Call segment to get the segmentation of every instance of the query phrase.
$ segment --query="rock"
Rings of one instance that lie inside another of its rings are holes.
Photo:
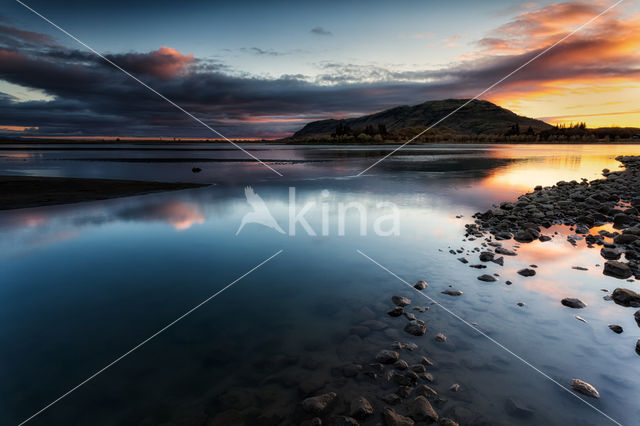
[[[399,358],[399,353],[395,351],[387,350],[381,350],[376,356],[376,361],[377,361],[383,364],[391,364],[396,362]]]
[[[350,408],[350,416],[360,419],[366,418],[368,416],[372,415],[374,411],[372,405],[365,397],[361,396],[351,401]]]
[[[525,306],[526,304],[523,302],[517,302],[517,305],[521,307]]]
[[[441,333],[439,333],[435,336],[435,340],[439,342],[446,342],[447,339],[445,335]]]
[[[618,260],[621,256],[621,252],[618,250],[614,248],[603,247],[600,252],[601,256],[606,259],[609,260]]]
[[[383,414],[383,418],[385,426],[412,426],[416,423],[412,419],[403,416],[397,413],[393,410],[389,408],[385,408]]]
[[[415,283],[413,287],[417,289],[417,290],[421,290],[425,289],[428,285],[425,281],[420,280]]]
[[[342,367],[342,371],[344,376],[347,377],[354,377],[358,375],[358,374],[362,369],[362,365],[358,364],[347,364]]]
[[[587,396],[595,398],[599,398],[599,392],[590,384],[586,382],[579,379],[572,379],[572,388],[577,392]]]
[[[393,377],[394,381],[399,385],[406,386],[412,385],[416,383],[419,377],[416,373],[411,371],[406,371],[408,372],[402,373],[394,372]]]
[[[463,292],[459,290],[448,289],[441,292],[443,294],[453,296],[459,296],[463,294]]]
[[[403,307],[411,304],[411,300],[403,297],[397,296],[392,296],[392,301],[395,305]]]
[[[419,396],[420,395],[427,397],[427,398],[432,397],[437,397],[438,395],[437,391],[426,385],[422,384],[418,386],[417,385],[416,392]]]
[[[320,426],[323,424],[321,418],[317,417],[315,417],[309,420],[306,420],[301,423],[301,426]],[[213,426],[208,423],[207,426]]]
[[[483,252],[481,252],[479,256],[480,261],[485,262],[492,261],[494,258],[494,254],[493,252],[485,251]]]
[[[315,414],[321,414],[325,412],[329,407],[337,398],[337,395],[334,391],[329,393],[304,399],[302,402],[302,406],[304,410],[310,413]]]
[[[515,256],[516,254],[516,252],[502,247],[498,247],[495,249],[495,253],[500,254],[507,256]]]
[[[640,310],[639,310],[634,313],[634,318],[639,328],[640,326]]]
[[[427,398],[421,395],[415,398],[411,406],[411,417],[417,421],[421,422],[425,421],[428,423],[436,423],[438,420],[438,415],[431,405]]]
[[[464,264],[467,264],[468,262],[469,261],[465,258],[463,257],[456,259],[458,260]]]
[[[607,326],[614,332],[618,334],[620,334],[623,332],[623,328],[619,325],[615,324],[611,324]]]
[[[434,380],[434,378],[432,374],[430,373],[423,373],[419,376],[424,380],[425,380],[429,382],[433,382]]]
[[[397,306],[395,307],[387,313],[389,315],[393,317],[397,317],[401,316],[404,312],[404,308],[400,306]]]
[[[501,256],[497,258],[494,258],[492,261],[492,262],[501,266],[504,266],[504,258],[505,257]]]
[[[410,367],[410,369],[413,371],[417,373],[421,373],[426,372],[426,368],[424,365],[420,364],[415,364]]]
[[[485,274],[478,277],[477,278],[478,280],[486,282],[494,282],[498,280],[494,277],[494,276],[486,274]]]
[[[530,408],[525,406],[518,401],[517,401],[512,398],[508,398],[505,402],[505,408],[508,414],[514,417],[523,419],[528,418],[534,415],[535,411]]]
[[[424,322],[420,320],[413,320],[406,324],[405,328],[404,326],[404,331],[415,336],[421,336],[425,334],[426,332],[426,326]]]
[[[640,307],[640,294],[633,291],[629,289],[623,288],[616,288],[613,292],[611,296],[614,301],[618,304],[625,306]]]
[[[635,349],[637,354],[640,355],[640,339],[638,339],[636,343]]]
[[[401,397],[394,393],[389,393],[391,394],[386,394],[381,397],[382,401],[390,405],[396,405],[400,403],[401,403]]]
[[[423,356],[420,361],[421,363],[422,364],[428,367],[434,365],[432,361],[427,358],[428,357]]]
[[[335,426],[359,426],[359,422],[355,419],[351,417],[345,416],[336,416],[332,424]]]
[[[572,269],[582,271],[587,271],[588,269],[589,268],[578,266],[572,266]]]
[[[399,370],[407,370],[408,368],[409,367],[407,362],[403,360],[398,360],[393,364],[394,368],[398,369]]]
[[[519,270],[517,273],[522,276],[527,277],[534,276],[536,273],[536,271],[532,269],[528,268],[526,268]]]
[[[402,398],[408,398],[411,394],[413,391],[413,387],[409,386],[400,386],[397,391],[396,393]]]
[[[460,389],[460,385],[456,383],[457,384],[453,384],[449,389],[449,391],[454,392],[458,392]]]
[[[566,306],[570,308],[579,309],[586,307],[587,305],[579,299],[577,298],[565,298],[561,300],[562,305]]]
[[[411,321],[416,320],[416,316],[414,314],[405,312],[404,315],[409,321]]]
[[[193,167],[192,170],[193,173],[198,173],[202,171],[202,169],[198,167]]]
[[[449,418],[440,418],[439,423],[440,426],[458,426],[460,425],[453,420]]]
[[[575,318],[580,321],[586,323],[588,323],[586,322],[588,321],[583,318],[577,315],[575,315]]]
[[[619,261],[613,260],[608,260],[605,264],[603,273],[606,275],[618,278],[624,279],[628,278],[633,274],[628,264]]]

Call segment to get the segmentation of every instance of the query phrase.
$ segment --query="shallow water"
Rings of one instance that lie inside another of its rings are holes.
[[[215,417],[217,424],[237,424],[243,415],[247,424],[297,424],[306,417],[298,403],[306,396],[335,390],[344,401],[364,393],[379,413],[385,405],[377,397],[395,389],[362,376],[345,378],[339,367],[354,362],[366,364],[395,341],[418,343],[417,351],[400,351],[410,364],[424,354],[434,361],[432,386],[447,400],[434,408],[464,424],[611,424],[595,407],[623,424],[636,424],[639,417],[640,359],[633,349],[640,332],[633,319],[633,310],[603,300],[601,288],[627,287],[638,291],[638,285],[602,275],[600,254],[580,241],[575,249],[566,240],[569,230],[561,228],[551,242],[522,244],[516,257],[506,257],[504,268],[491,263],[481,271],[455,260],[463,255],[476,264],[479,241],[463,241],[464,227],[473,213],[532,189],[561,180],[598,178],[602,168],[617,169],[616,154],[640,154],[640,147],[629,145],[584,146],[568,145],[443,145],[406,148],[360,177],[354,176],[394,147],[299,147],[246,144],[246,148],[284,174],[282,178],[227,145],[178,144],[162,147],[134,144],[102,147],[35,145],[31,149],[0,144],[0,174],[143,179],[212,183],[205,188],[75,204],[0,212],[0,394],[0,424],[17,424],[282,248],[282,253],[37,417],[31,424],[204,424]],[[243,215],[250,211],[242,189],[249,184],[263,198],[276,220],[288,232],[289,187],[295,187],[298,209],[307,201],[317,202],[306,218],[318,236],[309,236],[299,224],[294,237],[251,223],[235,236]],[[404,295],[429,311],[413,313],[427,322],[427,335],[418,338],[401,331],[406,319],[388,317],[392,295]],[[373,220],[388,212],[377,205],[387,201],[399,206],[399,235],[375,236]],[[580,378],[596,386],[602,397],[586,404],[548,379],[569,387],[572,378]],[[338,234],[340,203],[359,202],[369,218],[366,237],[360,235],[358,211],[348,210],[344,237]],[[437,306],[358,253],[358,249],[408,282],[425,279],[429,284],[426,294],[443,305]],[[506,402],[510,397],[535,411],[529,418],[514,417]],[[589,305],[580,311],[561,306],[562,297],[579,297]],[[528,264],[538,264],[537,275],[526,279],[515,272]],[[509,349],[503,349],[442,308],[443,306]],[[500,273],[496,283],[482,283],[475,278],[482,273]],[[449,285],[464,292],[459,298],[441,294]],[[322,235],[323,204],[327,210],[328,235]],[[610,322],[624,326],[620,336],[607,329]],[[446,344],[433,341],[439,331],[447,335]],[[446,391],[455,382],[462,386],[458,394]],[[464,247],[465,254],[452,255],[447,251]],[[377,416],[363,424],[376,424]]]

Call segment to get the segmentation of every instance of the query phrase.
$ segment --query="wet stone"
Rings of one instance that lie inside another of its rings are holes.
[[[582,380],[578,379],[572,379],[572,388],[577,392],[587,396],[595,398],[599,398],[599,393],[594,386]]]
[[[615,324],[612,324],[608,325],[609,328],[610,329],[617,334],[621,334],[623,331],[623,330],[622,326]]]
[[[536,273],[536,271],[532,269],[528,268],[524,268],[516,272],[520,275],[526,277],[530,277],[535,275]]]
[[[421,290],[425,289],[428,285],[425,281],[419,280],[421,281],[417,281],[414,285],[414,288],[418,289],[416,290]]]
[[[498,280],[494,277],[494,276],[486,274],[485,274],[478,277],[476,278],[479,280],[485,282],[494,282]]]
[[[411,304],[411,300],[403,297],[397,296],[392,296],[392,301],[395,305],[403,307]]]
[[[399,358],[399,353],[395,351],[387,350],[381,350],[376,356],[376,361],[377,361],[383,364],[391,364],[396,362]]]
[[[561,300],[562,305],[566,306],[570,308],[579,309],[583,308],[587,306],[584,302],[577,298],[565,298]]]
[[[351,401],[350,408],[350,415],[355,418],[362,419],[372,415],[374,411],[372,405],[365,397],[361,396]]]
[[[321,414],[325,412],[329,407],[337,398],[337,395],[334,391],[329,393],[304,399],[302,402],[302,406],[305,411],[315,414]]]
[[[412,335],[417,336],[421,336],[425,334],[426,332],[426,326],[424,322],[420,320],[413,320],[406,324],[405,328],[404,326],[404,331]]]

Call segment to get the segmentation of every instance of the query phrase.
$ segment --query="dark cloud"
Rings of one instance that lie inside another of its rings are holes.
[[[332,32],[320,26],[316,26],[310,30],[310,33],[321,36],[331,36],[333,35]]]
[[[533,42],[541,32],[550,40],[559,39],[553,31],[564,31],[564,27],[550,18],[561,12],[578,20],[583,18],[585,7],[564,7],[521,14],[510,24],[501,27],[481,42],[484,55],[436,70],[398,71],[379,66],[330,62],[318,64],[322,73],[313,79],[300,75],[283,75],[276,79],[235,72],[220,62],[193,57],[167,47],[150,52],[111,54],[109,58],[228,137],[270,137],[281,136],[300,128],[305,122],[321,118],[368,113],[400,105],[420,103],[430,99],[473,97],[544,50],[549,42]],[[18,102],[15,98],[0,94],[0,126],[39,127],[38,133],[45,135],[68,135],[214,137],[212,133],[124,74],[93,54],[60,46],[47,36],[0,25],[0,79],[22,86],[39,89],[54,98],[49,101]],[[569,38],[488,93],[494,99],[542,91],[552,82],[588,81],[595,79],[639,79],[637,20],[610,17],[592,26],[587,34]],[[253,47],[246,51],[258,55],[275,55],[284,53]],[[505,45],[518,46],[505,54],[501,49]],[[516,28],[526,28],[532,36],[525,36]]]

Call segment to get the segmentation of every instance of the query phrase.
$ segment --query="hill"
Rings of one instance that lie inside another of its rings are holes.
[[[384,138],[387,134],[396,137],[413,136],[444,117],[469,100],[463,99],[448,99],[427,102],[413,106],[400,106],[380,112],[355,118],[341,120],[331,119],[316,121],[306,124],[303,128],[292,135],[291,139],[297,140],[308,139],[323,139],[350,134],[354,136],[365,134],[372,136],[379,134]],[[506,109],[487,101],[473,100],[434,128],[435,133],[448,133],[454,135],[505,135],[516,130],[524,132],[530,127],[536,133],[553,129],[551,125],[539,120],[518,115]]]

